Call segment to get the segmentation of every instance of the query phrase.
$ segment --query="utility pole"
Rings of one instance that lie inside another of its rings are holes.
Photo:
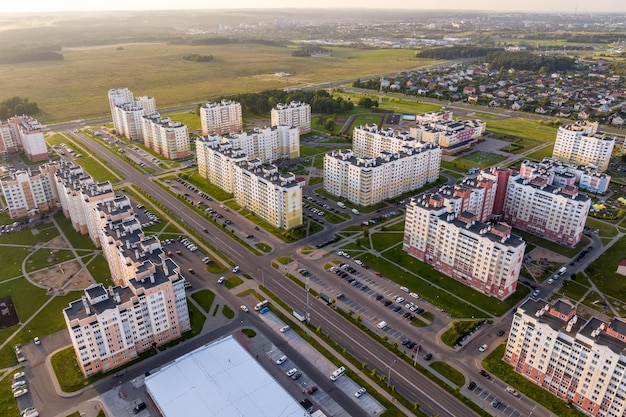
[[[306,280],[306,317],[307,327],[310,323],[310,319],[309,302],[309,278],[307,275]]]

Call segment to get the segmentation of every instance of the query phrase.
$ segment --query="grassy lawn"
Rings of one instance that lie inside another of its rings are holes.
[[[316,147],[308,145],[304,145],[300,146],[300,156],[303,158],[310,157],[315,155],[324,154],[330,151],[332,149],[325,147]]]
[[[567,280],[564,281],[562,286],[559,290],[558,293],[568,297],[573,300],[580,301],[589,289],[589,288],[582,285],[576,282]]]
[[[310,177],[307,185],[313,185],[322,184],[324,179],[322,178],[324,177]],[[323,163],[323,158],[322,160],[322,165]],[[317,160],[317,157],[316,158]]]
[[[46,293],[46,290],[32,285],[23,278],[19,278],[13,280],[0,283],[0,297],[11,296],[19,318],[21,322],[24,322],[34,314],[49,297]],[[16,327],[10,327],[10,332],[14,331]]]
[[[54,218],[58,225],[61,229],[72,247],[76,249],[96,249],[96,247],[90,239],[88,234],[84,235],[74,230],[71,224],[71,221],[65,217],[61,211],[57,212],[54,217]]]
[[[201,176],[197,171],[190,174],[181,174],[180,176],[186,180],[218,201],[222,201],[232,199],[233,195],[226,192],[209,181]]]
[[[210,311],[215,298],[215,293],[207,289],[205,289],[195,292],[190,297],[208,314]]]
[[[463,374],[450,365],[444,362],[434,362],[430,364],[431,369],[432,368],[447,379],[454,384],[459,387],[463,386],[465,382],[465,378]]]
[[[550,144],[550,145],[544,147],[534,152],[527,155],[526,159],[530,159],[538,161],[540,161],[547,157],[552,157],[553,152],[554,148],[554,144]]]
[[[79,368],[73,347],[68,347],[54,354],[51,361],[54,370],[62,391],[67,392],[75,392],[86,386],[92,382],[89,378],[86,380]]]
[[[585,417],[583,413],[574,408],[569,408],[567,403],[531,381],[523,376],[515,372],[513,367],[502,361],[505,351],[505,343],[499,346],[484,359],[482,363],[486,370],[503,381],[549,410],[556,415],[562,417]]]
[[[435,61],[415,58],[414,51],[406,49],[363,49],[333,46],[333,56],[315,60],[292,57],[293,49],[268,45],[238,43],[219,45],[196,46],[161,43],[127,45],[119,51],[114,44],[106,48],[64,51],[62,61],[49,61],[11,65],[0,68],[0,78],[6,86],[4,97],[23,96],[24,85],[36,93],[32,97],[45,112],[44,123],[108,114],[108,103],[102,96],[111,85],[128,85],[136,96],[149,94],[155,97],[160,108],[180,104],[182,96],[189,102],[202,102],[229,94],[244,93],[273,89],[282,89],[315,83],[357,78],[361,74],[372,74],[372,67],[380,67],[391,72],[405,70],[428,65]],[[181,56],[193,53],[203,55],[211,54],[216,58],[213,62],[203,64],[182,60]],[[272,74],[287,68],[293,77],[276,77]],[[20,74],[21,83],[11,83],[16,73]],[[103,94],[84,94],[94,87]],[[109,69],[104,82],[102,76],[102,68]],[[137,74],[142,74],[139,81]]]
[[[44,249],[40,249],[33,253],[28,259],[26,263],[26,271],[31,272],[50,267],[75,258],[73,254],[70,250],[51,250],[46,248]]]
[[[615,237],[618,233],[618,229],[613,225],[607,223],[603,221],[590,217],[588,217],[586,221],[585,225],[593,229],[598,229],[600,237]]]
[[[232,319],[234,316],[234,312],[228,305],[224,304],[222,307],[222,314],[228,319]]]
[[[356,127],[368,124],[375,124],[382,128],[384,116],[384,114],[375,114],[364,114],[356,116],[352,125],[353,128]],[[349,134],[352,134],[352,132],[345,132]]]
[[[289,257],[283,256],[276,258],[276,262],[277,261],[283,265],[286,265],[294,261],[293,260],[293,259]]]
[[[404,232],[405,226],[405,221],[403,220],[398,222],[397,222],[389,226],[385,226],[382,228],[386,231],[397,231]]]
[[[485,152],[472,152],[472,153],[455,158],[450,164],[456,169],[467,170],[471,168],[476,167],[483,168],[495,165],[507,158],[503,156]]]
[[[487,124],[487,131],[490,131],[513,136],[530,139],[537,142],[535,146],[542,142],[554,142],[558,129],[558,127],[553,126],[543,123],[525,118],[507,118],[505,119],[496,119],[490,120]]]
[[[8,234],[2,235],[0,237],[0,244],[25,245],[33,245],[44,242],[47,242],[59,236],[59,230],[51,224],[44,224],[31,229],[26,229]]]
[[[112,183],[118,182],[121,178],[106,167],[99,161],[91,157],[81,157],[74,160],[79,165],[91,176],[98,182],[110,181]]]
[[[29,249],[25,247],[14,247],[0,246],[0,252],[2,259],[3,266],[0,270],[0,282],[15,277],[22,275],[22,262],[30,253]],[[1,289],[0,294],[1,296]]]
[[[268,253],[272,251],[272,247],[268,244],[263,242],[259,242],[255,243],[255,247],[256,247],[263,252]]]
[[[495,298],[487,296],[437,271],[431,266],[419,261],[403,251],[401,245],[390,250],[385,252],[384,257],[403,266],[419,276],[425,281],[419,286],[423,287],[416,292],[425,298],[430,297],[429,301],[458,317],[483,317],[485,313],[466,315],[453,313],[451,309],[456,309],[459,301],[455,296],[451,304],[447,295],[447,302],[442,303],[442,293],[435,298],[431,296],[429,288],[432,283],[456,295],[466,302],[496,316],[500,316],[517,304],[529,291],[525,286],[518,286],[517,291],[506,300],[500,301]],[[412,288],[421,280],[405,278],[400,283],[397,274],[392,275],[386,274],[400,284]],[[407,273],[403,273],[398,276],[403,277]]]
[[[459,343],[464,336],[469,334],[475,327],[479,325],[483,321],[475,320],[470,321],[457,321],[453,322],[451,327],[442,334],[441,337],[442,342],[448,346],[453,347]]]
[[[390,233],[373,233],[371,236],[373,246],[376,251],[381,252],[390,248],[396,245],[402,241],[404,234],[402,233]]]
[[[96,282],[102,284],[106,287],[115,285],[112,280],[109,266],[104,257],[101,253],[93,258],[89,263],[88,261],[87,267]]]
[[[5,377],[0,380],[0,414],[7,416],[20,416],[20,411],[17,401],[14,399],[11,388],[12,380],[12,376],[14,372],[9,372]]]
[[[559,244],[521,230],[514,228],[512,233],[521,237],[528,245],[530,244],[544,248],[569,258],[573,257],[589,244],[589,240],[586,236],[582,236],[581,240],[575,247],[571,247]]]
[[[231,289],[243,283],[243,281],[239,276],[235,275],[233,275],[226,280],[224,284],[227,289]]]

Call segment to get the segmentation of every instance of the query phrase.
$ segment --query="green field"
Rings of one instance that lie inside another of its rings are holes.
[[[554,142],[558,128],[544,123],[523,118],[508,118],[506,119],[489,120],[487,124],[487,131],[490,131],[522,138],[530,139],[538,143],[540,142]]]
[[[499,155],[483,152],[472,152],[472,153],[455,158],[452,162],[448,163],[450,165],[456,170],[467,170],[474,167],[483,168],[493,166],[506,159],[506,157]]]
[[[37,62],[0,66],[0,79],[5,97],[21,96],[37,102],[43,114],[37,117],[42,123],[78,119],[109,113],[107,90],[125,85],[137,95],[153,95],[159,108],[184,103],[202,102],[227,95],[300,86],[309,84],[356,78],[379,70],[396,71],[420,67],[430,64],[435,61],[415,59],[413,49],[364,49],[333,47],[333,56],[325,58],[301,58],[291,56],[293,49],[266,45],[237,43],[222,45],[194,46],[159,43],[125,45],[121,50],[115,46],[96,48],[79,48],[63,51],[64,60]],[[186,61],[181,58],[188,54],[213,55],[215,60],[205,63]],[[276,77],[274,73],[283,71],[293,74],[289,77]],[[14,76],[20,74],[19,80]]]
[[[91,157],[82,157],[80,158],[76,158],[75,162],[79,165],[91,176],[98,182],[110,181],[112,183],[116,182],[121,179],[101,163],[95,159]]]

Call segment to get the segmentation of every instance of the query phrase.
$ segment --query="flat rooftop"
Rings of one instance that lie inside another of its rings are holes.
[[[192,416],[217,417],[302,417],[305,413],[302,407],[233,337],[230,336],[197,349],[177,359],[144,380],[149,393],[164,417],[187,417]]]

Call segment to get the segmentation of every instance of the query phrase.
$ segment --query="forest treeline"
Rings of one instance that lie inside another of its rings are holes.
[[[4,100],[0,102],[0,120],[5,120],[13,116],[20,115],[30,115],[32,116],[40,112],[37,103],[33,102],[30,102],[28,98],[16,97],[12,97],[12,98]]]

